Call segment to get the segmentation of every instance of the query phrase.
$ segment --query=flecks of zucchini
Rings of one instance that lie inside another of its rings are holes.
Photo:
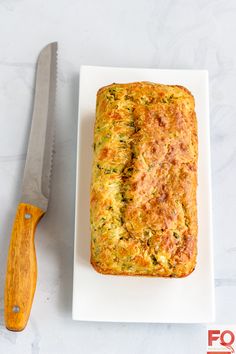
[[[188,227],[189,227],[189,223],[190,224],[188,219],[186,217],[185,222],[185,226]]]
[[[116,96],[116,89],[115,88],[111,88],[110,87],[109,92],[106,96],[106,97],[109,101],[112,100],[116,100],[117,99]]]
[[[131,166],[132,167],[125,168],[123,171],[123,178],[124,180],[128,178],[129,176],[130,178],[133,172],[134,168]]]
[[[110,167],[112,168],[105,168],[101,167],[101,165],[97,163],[97,168],[104,171],[105,174],[110,174],[119,172],[118,171],[118,169],[116,168]]]
[[[141,97],[140,100],[143,105],[149,104],[149,99],[146,97]]]
[[[177,239],[181,238],[180,237],[180,236],[177,232],[173,232],[173,236]]]
[[[153,265],[157,265],[158,263],[158,262],[155,255],[153,254],[152,253],[151,258]]]
[[[113,88],[109,88],[108,93],[106,95],[107,100],[111,101],[113,100],[117,100],[120,98],[117,95],[122,92],[123,92],[123,88],[117,87],[111,87]]]
[[[130,128],[131,127],[134,128],[135,126],[135,125],[134,121],[132,121],[127,124]]]
[[[174,95],[175,94],[172,94],[168,97],[166,97],[160,100],[161,103],[169,103],[175,98]]]
[[[100,136],[100,137],[99,141],[97,138],[97,142],[98,143],[94,144],[94,152],[96,148],[100,147],[104,144],[110,140],[111,136],[111,134],[107,134],[105,135]]]
[[[110,168],[108,169],[104,169],[104,173],[107,174],[117,173],[118,172],[116,168]]]
[[[134,97],[129,95],[125,95],[125,98],[124,96],[125,100],[128,100],[133,101],[134,99]]]
[[[130,264],[124,264],[121,266],[121,270],[123,271],[128,270],[126,271],[131,271],[132,269],[132,265]]]

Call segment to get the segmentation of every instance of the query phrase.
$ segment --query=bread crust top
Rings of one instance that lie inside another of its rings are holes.
[[[197,126],[194,99],[191,93],[184,87],[158,84],[147,82],[137,82],[126,84],[112,84],[100,89],[97,94],[96,119],[94,131],[94,153],[91,189],[91,262],[96,270],[105,274],[142,275],[166,277],[182,277],[191,273],[195,267],[197,251],[197,205],[196,201],[198,149]]]

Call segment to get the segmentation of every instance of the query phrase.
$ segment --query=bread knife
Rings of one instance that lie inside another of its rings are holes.
[[[21,198],[17,209],[12,231],[8,255],[4,300],[5,304],[4,314],[6,328],[13,331],[20,331],[24,329],[28,321],[35,292],[37,277],[37,263],[35,250],[34,237],[37,224],[42,217],[47,211],[49,196],[53,149],[54,132],[53,125],[57,69],[57,42],[48,44],[40,53],[37,62],[35,92],[32,121],[24,174]]]

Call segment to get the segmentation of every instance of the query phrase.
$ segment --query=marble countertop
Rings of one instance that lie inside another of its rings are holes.
[[[205,352],[206,338],[206,325],[88,323],[71,321],[73,255],[76,140],[79,68],[81,64],[136,67],[203,69],[208,69],[210,78],[211,134],[214,233],[215,280],[216,294],[216,323],[236,323],[236,243],[235,232],[236,190],[235,186],[236,170],[236,96],[235,92],[236,72],[236,51],[234,34],[236,30],[236,2],[232,0],[225,1],[219,0],[158,0],[123,0],[119,1],[65,0],[0,0],[0,196],[0,352],[4,354],[62,354],[67,353],[96,354],[151,354],[155,353],[172,354],[197,354]],[[25,331],[21,333],[8,332],[3,326],[3,294],[7,252],[12,223],[19,198],[31,118],[36,58],[41,48],[47,43],[56,40],[59,44],[59,72],[57,104],[56,141],[50,205],[47,214],[38,227],[36,238],[38,262],[38,280],[37,289],[29,323]]]

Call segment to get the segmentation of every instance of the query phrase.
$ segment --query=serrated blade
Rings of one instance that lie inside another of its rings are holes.
[[[47,210],[49,195],[51,170],[52,166],[53,140],[54,132],[53,125],[56,86],[57,66],[57,43],[55,42],[49,44],[40,52],[37,64],[36,79],[34,105],[33,114],[25,168],[23,182],[23,186],[21,202],[37,206],[38,207],[45,211]]]

